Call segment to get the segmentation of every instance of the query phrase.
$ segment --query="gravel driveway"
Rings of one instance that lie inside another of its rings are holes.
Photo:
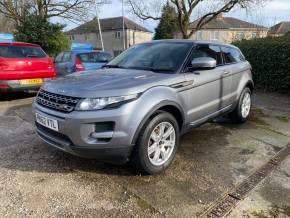
[[[131,217],[194,217],[200,215],[218,198],[233,188],[258,168],[265,163],[282,148],[290,143],[290,98],[282,95],[257,92],[254,97],[254,108],[250,121],[243,125],[233,125],[226,119],[220,119],[216,121],[202,126],[193,130],[182,137],[177,156],[173,164],[165,173],[155,176],[140,176],[128,166],[117,166],[79,158],[62,152],[47,145],[39,139],[35,132],[31,110],[32,94],[12,94],[1,99],[0,104],[0,216],[15,217]],[[254,196],[259,196],[263,201],[264,209],[274,205],[267,195],[256,195],[253,191],[250,195],[253,201],[257,200]],[[290,187],[282,184],[290,177],[290,173],[281,175],[285,179],[275,183],[281,191],[290,193]],[[255,216],[253,208],[238,209],[234,214],[242,216]],[[281,195],[278,204],[290,206],[290,194]],[[240,211],[246,209],[246,214]]]

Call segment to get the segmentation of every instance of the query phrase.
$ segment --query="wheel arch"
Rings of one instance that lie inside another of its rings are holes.
[[[167,100],[165,100],[161,102],[153,107],[147,115],[143,118],[138,127],[135,133],[131,144],[134,145],[136,144],[139,135],[146,122],[159,111],[164,111],[169,113],[173,116],[174,116],[179,126],[181,132],[185,121],[184,113],[183,112],[182,107],[175,102]]]
[[[245,86],[246,88],[247,86],[250,90],[252,94],[254,90],[254,85],[253,81],[248,81]]]

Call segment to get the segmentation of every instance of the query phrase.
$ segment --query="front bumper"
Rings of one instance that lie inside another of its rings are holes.
[[[127,162],[133,149],[132,139],[133,132],[135,132],[135,125],[129,123],[130,111],[128,107],[130,108],[134,102],[129,103],[124,107],[111,110],[89,111],[88,112],[74,111],[70,113],[64,113],[52,110],[42,106],[34,102],[34,112],[35,112],[51,119],[57,120],[59,128],[58,132],[49,129],[37,123],[36,124],[37,132],[41,139],[47,143],[64,151],[74,155],[86,158],[92,158],[104,161],[119,163],[123,163]],[[98,128],[104,124],[107,125],[106,129]]]

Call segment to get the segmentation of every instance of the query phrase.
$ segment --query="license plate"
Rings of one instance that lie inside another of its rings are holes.
[[[37,113],[35,114],[36,116],[36,122],[50,129],[57,131],[59,130],[58,125],[58,121],[44,116]]]
[[[27,85],[42,84],[43,82],[43,80],[39,78],[34,78],[36,79],[26,79],[20,80],[20,85]]]

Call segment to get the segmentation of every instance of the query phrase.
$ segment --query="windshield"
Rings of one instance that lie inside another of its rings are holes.
[[[8,58],[42,58],[46,57],[46,55],[43,50],[39,47],[31,46],[10,45],[0,45],[0,56]]]
[[[112,58],[111,54],[110,53],[100,52],[92,52],[88,53],[82,53],[77,55],[81,60],[84,63],[91,63],[106,62],[110,61]]]
[[[107,67],[113,67],[135,69],[139,69],[156,71],[175,72],[182,64],[185,59],[187,54],[190,50],[191,44],[187,43],[161,42],[159,43],[155,43],[141,44],[130,48],[122,53],[110,62],[108,63]]]

